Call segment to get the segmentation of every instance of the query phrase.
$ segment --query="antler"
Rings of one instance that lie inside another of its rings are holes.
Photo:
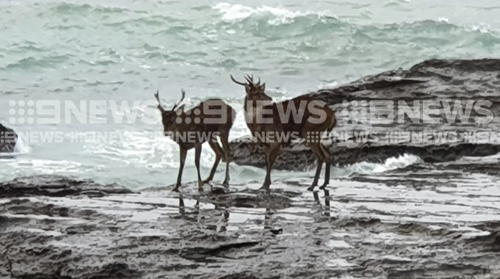
[[[161,102],[159,96],[159,90],[157,90],[157,91],[154,95],[158,103],[158,109],[160,109],[163,113],[165,110],[161,104]]]
[[[260,81],[261,83],[260,76],[257,83],[254,83],[253,79],[253,75],[246,74],[245,78],[248,83],[238,82],[240,81],[235,80],[233,76],[231,74],[230,76],[233,82],[234,82],[240,85],[245,86],[256,87],[261,86]]]
[[[185,96],[185,92],[184,89],[181,89],[182,94],[182,98],[178,101],[177,101],[172,109],[172,111],[176,111],[175,110],[177,107],[183,100]]]
[[[231,74],[230,76],[233,82],[236,82],[234,83],[244,86],[250,85],[242,82],[240,82],[238,81],[234,79],[234,78]]]
[[[249,84],[254,85],[253,80],[253,74],[251,77],[250,75],[246,75],[245,78],[249,83]]]

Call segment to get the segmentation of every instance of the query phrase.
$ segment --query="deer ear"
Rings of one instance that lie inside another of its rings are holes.
[[[252,87],[248,85],[245,85],[245,91],[247,95],[251,95],[252,93]]]
[[[262,91],[264,92],[266,87],[266,83],[264,83],[260,86]]]

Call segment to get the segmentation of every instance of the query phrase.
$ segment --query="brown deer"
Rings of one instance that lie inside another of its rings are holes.
[[[154,95],[158,103],[157,107],[161,113],[164,134],[177,143],[180,149],[180,168],[178,173],[177,182],[173,190],[178,192],[181,185],[182,175],[186,157],[187,151],[193,148],[195,149],[195,163],[197,170],[199,192],[203,190],[203,184],[210,182],[213,178],[220,160],[224,156],[226,164],[226,168],[225,179],[223,183],[225,187],[229,187],[229,174],[230,152],[228,137],[236,116],[236,110],[227,104],[222,99],[214,98],[208,99],[202,102],[192,109],[185,111],[184,105],[178,106],[184,99],[186,91],[182,90],[182,98],[175,104],[171,110],[166,110],[161,104],[158,90]],[[200,160],[202,148],[202,144],[208,142],[215,153],[216,157],[208,178],[202,181],[200,173]],[[221,139],[222,149],[217,141],[217,137]]]
[[[325,178],[324,183],[319,189],[324,189],[329,184],[331,163],[332,162],[331,155],[328,149],[319,141],[325,132],[331,132],[337,124],[335,112],[326,105],[326,103],[304,95],[280,102],[273,102],[272,98],[265,93],[266,83],[261,84],[259,79],[257,83],[253,83],[253,77],[246,75],[247,84],[236,80],[230,75],[232,81],[245,87],[246,94],[244,106],[246,123],[251,132],[253,137],[259,137],[258,141],[263,148],[265,155],[267,170],[266,176],[261,189],[268,190],[271,183],[271,178],[270,174],[274,163],[282,146],[290,144],[291,140],[300,138],[305,139],[307,144],[317,156],[317,168],[312,185],[307,189],[312,192],[317,184],[323,163],[326,163]],[[295,108],[298,118],[292,113],[287,115],[285,112]],[[269,120],[258,120],[258,118],[263,119],[265,114],[271,115]],[[274,140],[270,138],[272,135],[274,139],[278,138],[278,140]],[[282,140],[279,139],[281,133]],[[265,137],[264,141],[261,136]],[[290,136],[292,133],[294,137]]]

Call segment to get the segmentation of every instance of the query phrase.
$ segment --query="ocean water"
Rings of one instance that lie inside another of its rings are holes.
[[[135,1],[131,0],[93,1],[14,1],[0,0],[0,121],[20,133],[23,141],[17,145],[17,157],[0,161],[0,180],[6,180],[22,175],[53,173],[78,175],[104,183],[117,182],[132,188],[170,185],[175,183],[179,159],[177,144],[161,136],[160,116],[155,107],[154,92],[158,89],[166,107],[171,107],[180,96],[181,88],[185,89],[187,107],[207,97],[222,97],[241,112],[229,137],[233,139],[250,133],[243,122],[241,110],[244,93],[242,88],[230,81],[229,73],[241,80],[244,74],[252,74],[266,82],[269,94],[278,99],[291,97],[324,87],[335,86],[372,74],[401,67],[409,67],[427,58],[484,58],[500,53],[500,3],[492,0],[464,0],[459,2],[423,0],[379,1],[373,0],[343,1],[223,1]],[[377,172],[406,166],[418,162],[418,157],[407,155],[379,164],[360,163],[346,168],[334,168],[333,176],[346,175],[355,172]],[[262,179],[265,170],[231,164],[231,183]],[[118,113],[110,105],[100,115],[90,116],[82,110],[74,115],[67,113],[73,104],[89,109],[93,100],[121,106]],[[183,176],[183,182],[195,181],[194,152],[189,152]],[[57,122],[46,123],[48,112],[37,106],[45,102],[62,110]],[[203,176],[208,175],[214,157],[207,145],[202,156]],[[273,172],[273,179],[306,175],[302,173]],[[224,164],[220,164],[215,180],[223,180]]]

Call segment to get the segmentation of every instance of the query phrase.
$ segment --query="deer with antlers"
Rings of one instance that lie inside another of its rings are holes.
[[[178,192],[181,185],[182,175],[188,150],[195,148],[195,164],[197,171],[198,185],[199,191],[203,191],[203,184],[210,182],[213,178],[220,160],[224,156],[226,167],[225,178],[223,185],[229,187],[229,174],[230,152],[228,137],[236,116],[236,110],[227,104],[222,99],[214,98],[208,99],[200,103],[195,107],[185,112],[184,105],[178,106],[184,99],[186,91],[182,90],[182,98],[176,102],[171,110],[165,109],[161,104],[158,90],[154,95],[158,103],[157,107],[161,113],[164,134],[177,143],[180,149],[180,166],[176,184],[173,190]],[[200,173],[200,160],[202,148],[202,144],[208,142],[215,153],[216,157],[208,178],[202,181]],[[221,138],[222,148],[217,141],[217,138]]]
[[[289,134],[294,134],[296,138],[306,139],[306,143],[317,157],[317,169],[312,184],[307,190],[312,191],[318,184],[319,176],[324,162],[326,166],[324,183],[319,189],[324,189],[329,184],[330,176],[330,169],[332,161],[330,151],[319,141],[325,132],[330,132],[336,127],[337,123],[335,112],[331,109],[323,102],[304,95],[280,102],[273,102],[273,99],[265,93],[266,83],[261,84],[260,79],[255,84],[252,76],[245,76],[247,83],[240,82],[236,80],[230,75],[232,81],[240,85],[244,86],[246,94],[244,101],[244,106],[246,123],[252,134],[255,137],[262,133],[274,135],[274,139],[278,133]],[[274,140],[267,136],[263,141],[261,134],[258,140],[265,153],[266,167],[267,173],[261,189],[268,190],[271,184],[271,170],[282,146],[287,145],[295,138],[288,136],[281,138],[284,140]],[[298,113],[294,117],[293,113],[288,114],[284,111],[294,110]],[[265,114],[272,115],[266,120],[261,120]]]

